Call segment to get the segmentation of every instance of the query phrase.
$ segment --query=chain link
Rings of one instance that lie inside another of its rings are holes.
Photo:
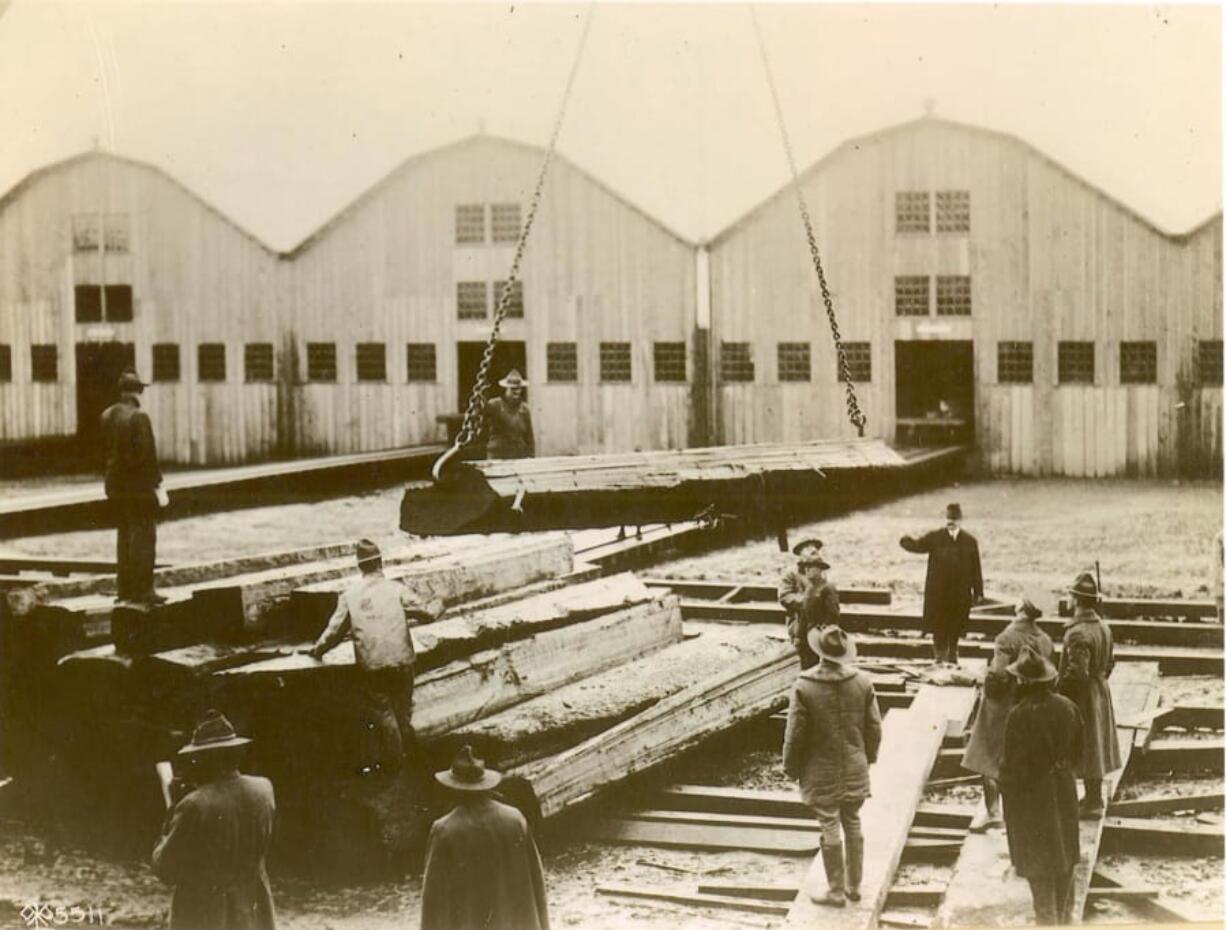
[[[859,435],[863,437],[867,419],[859,405],[831,294],[824,273],[809,211],[803,193],[789,136],[786,127],[779,97],[767,55],[755,8],[751,5],[750,13],[777,120],[789,166],[800,213],[805,229],[809,251],[817,276],[836,352],[840,379],[844,384],[848,419],[857,428]]]

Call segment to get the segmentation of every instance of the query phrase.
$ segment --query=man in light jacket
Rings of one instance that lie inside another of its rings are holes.
[[[801,673],[791,694],[783,750],[784,768],[788,775],[798,780],[802,799],[816,814],[822,833],[822,858],[828,886],[825,896],[809,891],[814,902],[843,908],[848,898],[859,902],[863,867],[864,842],[859,815],[863,801],[870,796],[869,765],[875,762],[881,739],[881,718],[870,679],[850,665],[857,656],[853,639],[838,626],[809,630],[808,641],[821,663]]]

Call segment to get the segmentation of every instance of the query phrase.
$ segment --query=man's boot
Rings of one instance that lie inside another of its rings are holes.
[[[1079,816],[1084,819],[1096,819],[1102,816],[1104,809],[1102,790],[1102,779],[1088,779],[1084,780],[1085,792],[1079,806]]]
[[[844,908],[846,901],[844,886],[844,861],[842,844],[822,845],[821,853],[827,881],[827,890],[824,896],[810,893],[811,900],[818,904]]]
[[[983,779],[984,809],[976,814],[969,827],[971,833],[985,833],[989,828],[1001,825],[1000,798],[999,789],[995,781],[985,776]]]
[[[864,840],[863,835],[856,835],[846,834],[844,841],[846,860],[846,879],[845,886],[847,898],[854,902],[859,902],[861,898],[860,889],[863,871]]]

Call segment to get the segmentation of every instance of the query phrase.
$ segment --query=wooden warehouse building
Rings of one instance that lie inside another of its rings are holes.
[[[980,467],[994,473],[1088,476],[1220,473],[1222,457],[1222,214],[1181,235],[1167,233],[1022,141],[1005,134],[928,117],[846,142],[803,174],[802,180],[870,434],[891,439],[973,437]],[[710,241],[711,343],[717,383],[711,401],[717,442],[743,443],[851,435],[826,316],[790,186]]]

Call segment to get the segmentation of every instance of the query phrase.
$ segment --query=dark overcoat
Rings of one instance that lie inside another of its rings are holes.
[[[942,630],[952,633],[961,633],[965,626],[972,602],[983,595],[983,581],[979,550],[977,540],[970,534],[960,529],[956,540],[944,529],[929,532],[918,538],[905,536],[900,539],[900,545],[909,552],[928,554],[928,560],[925,584],[923,613],[925,626],[930,630]]]
[[[487,797],[463,803],[433,824],[428,841],[423,889],[422,930],[548,930],[546,893],[540,857],[524,816],[517,809]]]
[[[785,611],[787,632],[801,659],[802,667],[807,669],[818,664],[818,657],[808,644],[807,633],[810,629],[839,624],[840,618],[839,596],[836,586],[824,581],[815,585],[799,571],[793,569],[785,572],[778,585],[778,600]]]
[[[275,926],[275,914],[264,861],[273,833],[275,805],[272,783],[264,778],[236,773],[196,788],[180,800],[168,814],[164,832],[153,852],[153,870],[161,880],[174,886],[170,925],[173,930],[272,930]]]
[[[116,403],[107,408],[99,419],[106,446],[105,490],[110,499],[149,498],[162,480],[151,423],[148,416],[140,407],[138,399],[133,395],[124,395]]]
[[[488,433],[486,453],[490,459],[509,459],[535,457],[535,445],[531,417],[527,403],[521,401],[513,411],[502,397],[496,398],[487,403],[486,416]]]
[[[1085,735],[1082,754],[1075,768],[1076,775],[1083,778],[1098,779],[1120,767],[1121,763],[1112,698],[1107,680],[1114,666],[1113,644],[1111,630],[1091,608],[1079,608],[1066,626],[1063,637],[1058,690],[1076,703],[1084,721]]]
[[[1077,791],[1072,768],[1081,751],[1082,723],[1076,706],[1065,697],[1044,689],[1025,692],[1011,711],[1006,724],[1004,752],[1000,773],[1008,847],[1014,868],[1021,877],[1066,876],[1079,860],[1079,832]]]

